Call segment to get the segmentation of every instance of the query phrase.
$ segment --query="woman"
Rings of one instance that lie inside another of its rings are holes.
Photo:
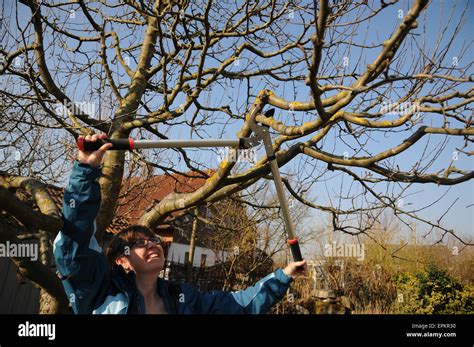
[[[215,292],[203,293],[191,285],[174,283],[159,278],[159,274],[164,266],[165,258],[160,239],[148,228],[141,226],[132,226],[115,235],[109,245],[105,256],[95,238],[96,225],[95,221],[100,205],[100,188],[97,181],[101,172],[99,167],[105,153],[112,145],[106,144],[94,152],[79,151],[69,183],[64,195],[63,208],[64,227],[54,241],[54,254],[58,271],[74,312],[80,314],[199,314],[219,313],[223,314],[246,313],[258,314],[267,312],[270,307],[282,299],[293,279],[304,274],[307,270],[305,261],[290,263],[284,270],[279,269],[245,290],[234,292]],[[85,141],[93,142],[106,137],[105,135],[86,136]],[[297,270],[298,266],[303,266],[305,271]]]

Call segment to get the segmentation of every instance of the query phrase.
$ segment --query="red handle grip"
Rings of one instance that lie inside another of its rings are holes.
[[[82,137],[78,139],[77,146],[80,151],[88,152],[92,152],[96,151],[106,143],[112,143],[113,147],[108,150],[134,150],[134,143],[133,139],[99,139],[95,142],[87,141]]]
[[[290,239],[288,240],[288,244],[289,244],[293,259],[296,262],[302,261],[303,259],[302,257],[300,248],[299,243],[297,238],[293,238],[295,239]],[[302,266],[298,266],[297,268],[298,270],[302,270],[305,268]]]

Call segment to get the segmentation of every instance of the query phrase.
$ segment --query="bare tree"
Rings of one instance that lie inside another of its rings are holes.
[[[398,202],[414,184],[428,184],[433,187],[460,184],[474,178],[474,172],[459,166],[463,159],[473,154],[470,146],[474,130],[471,126],[473,93],[470,61],[466,54],[472,42],[453,48],[466,17],[467,5],[453,2],[453,9],[443,9],[446,14],[435,39],[425,29],[438,22],[426,15],[429,0],[415,0],[411,3],[354,1],[285,2],[269,1],[144,1],[127,0],[120,4],[106,2],[20,0],[2,2],[1,74],[2,78],[0,146],[2,150],[1,208],[30,228],[56,234],[63,224],[59,213],[41,182],[64,184],[67,177],[68,161],[74,154],[74,141],[81,134],[104,131],[112,138],[135,136],[143,138],[250,136],[250,123],[256,121],[269,126],[275,137],[274,146],[279,166],[285,170],[291,162],[293,175],[285,177],[286,187],[298,202],[330,215],[334,229],[353,234],[366,233],[385,208],[393,209],[400,220],[413,219],[445,234],[452,234],[465,243],[470,243],[441,224],[441,220],[430,221],[418,216],[422,208],[412,209]],[[97,222],[99,242],[114,215],[124,175],[160,172],[185,174],[192,171],[206,178],[206,183],[194,192],[169,195],[143,214],[139,223],[155,228],[174,212],[221,200],[254,185],[259,185],[271,173],[265,154],[252,162],[238,164],[236,150],[232,149],[223,157],[214,152],[194,152],[190,150],[153,150],[128,155],[121,151],[109,151],[106,155],[100,180],[102,202]],[[323,187],[328,180],[343,175],[353,182],[336,193],[327,191],[331,201],[325,205],[310,197],[313,186]],[[444,158],[448,139],[457,143],[456,157],[440,166],[439,159]],[[36,208],[32,208],[15,196],[20,187],[32,195]],[[47,283],[34,276],[35,269],[29,277],[53,295],[58,281]],[[270,106],[278,109],[275,118],[264,117],[262,110]],[[15,240],[15,235],[2,227],[2,239]],[[406,153],[413,153],[413,162],[406,165]],[[376,18],[385,18],[383,29]],[[460,11],[460,20],[451,20]],[[211,176],[206,169],[216,168]],[[255,204],[250,197],[245,202]]]
[[[217,256],[218,262],[225,272],[224,290],[232,289],[245,288],[254,283],[269,272],[274,264],[273,260],[283,252],[285,256],[287,251],[284,224],[278,212],[278,197],[270,191],[268,183],[256,190],[249,189],[212,205],[211,213],[204,215],[194,214],[194,220],[203,223],[210,231],[206,237],[206,243],[210,245]],[[290,215],[293,220],[297,220],[301,222],[308,217],[308,208],[304,206],[295,209],[294,203],[290,199]],[[300,244],[304,245],[310,238],[314,230],[300,229],[298,235]],[[204,228],[199,228],[197,234]],[[258,202],[253,204],[252,200]]]

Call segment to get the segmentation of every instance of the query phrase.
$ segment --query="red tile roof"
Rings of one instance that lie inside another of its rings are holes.
[[[117,215],[122,216],[136,223],[145,211],[151,207],[155,202],[163,200],[167,196],[172,193],[186,193],[195,191],[205,184],[205,179],[200,177],[200,175],[191,172],[186,174],[186,176],[176,174],[155,176],[147,180],[144,180],[137,177],[132,178],[123,182],[121,192],[121,197],[118,202]],[[176,211],[171,216],[171,220],[184,213],[181,211]],[[208,171],[207,174],[211,175],[214,171]]]

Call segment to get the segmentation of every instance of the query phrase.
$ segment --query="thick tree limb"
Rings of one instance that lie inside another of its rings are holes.
[[[32,261],[28,258],[11,257],[11,259],[18,268],[21,274],[29,279],[41,288],[42,288],[59,302],[59,313],[65,313],[70,312],[68,307],[69,303],[68,299],[65,294],[63,287],[59,279],[53,271],[45,266],[39,261]],[[19,244],[23,242],[17,238],[15,230],[4,219],[0,217],[0,242],[5,243],[8,241],[11,244]],[[0,187],[0,190],[6,188]]]

